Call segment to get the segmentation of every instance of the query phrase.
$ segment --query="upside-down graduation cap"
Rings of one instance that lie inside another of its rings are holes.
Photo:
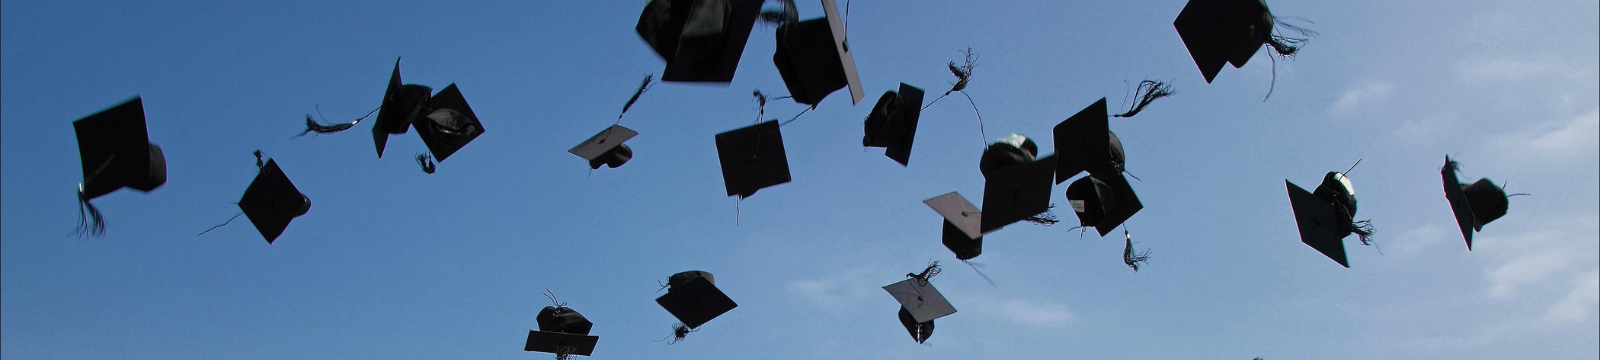
[[[885,92],[866,119],[863,146],[872,147],[884,147],[886,156],[907,167],[919,119],[924,91],[905,83],[900,83],[898,92],[892,91]]]
[[[685,271],[669,277],[669,288],[667,294],[657,298],[656,302],[674,316],[685,326],[691,329],[697,328],[707,322],[737,307],[735,302],[714,285],[714,279],[709,272],[699,271]]]
[[[1225,64],[1231,63],[1236,68],[1243,66],[1263,44],[1269,40],[1275,23],[1264,0],[1190,0],[1175,20],[1173,24],[1183,42],[1208,83],[1212,81]]]
[[[981,212],[977,207],[956,192],[951,192],[924,201],[924,203],[937,212],[943,217],[942,235],[942,243],[961,260],[969,260],[981,255],[982,249]]]
[[[1065,194],[1080,221],[1080,225],[1086,227],[1095,227],[1101,236],[1105,236],[1144,207],[1132,189],[1130,184],[1122,174],[1094,175],[1081,178],[1070,184]]]
[[[1107,135],[1109,131],[1106,100],[1101,99],[1056,125],[1053,129],[1054,145],[1058,158],[1055,171],[1055,183],[1059,184],[1068,180],[1082,172],[1107,166],[1112,156],[1111,144]]]
[[[558,358],[562,355],[575,355],[590,356],[598,343],[598,336],[588,335],[593,325],[590,321],[574,310],[563,305],[544,307],[538,314],[536,318],[539,327],[538,331],[530,330],[525,346],[525,351],[553,353],[558,354]]]
[[[398,57],[372,130],[378,157],[382,157],[389,135],[406,133],[414,120],[423,115],[427,107],[432,89],[426,86],[411,84],[402,84],[399,65],[400,61]]]
[[[1045,212],[1049,211],[1053,177],[1056,166],[1057,156],[1052,155],[1038,160],[992,169],[986,177],[983,205],[983,216],[981,216],[981,231],[986,233]]]
[[[758,124],[718,134],[715,137],[721,168],[728,196],[749,197],[760,189],[789,182],[791,178],[778,121],[766,121]]]
[[[604,165],[613,168],[621,166],[632,158],[632,150],[623,143],[639,134],[635,131],[619,125],[613,125],[574,147],[569,152],[589,161],[590,169],[597,169]]]
[[[311,206],[311,201],[297,189],[274,160],[267,161],[245,192],[238,204],[244,214],[253,224],[269,244],[273,243],[277,237],[281,235],[294,218],[306,214]]]
[[[1354,233],[1359,233],[1365,236],[1372,234],[1370,228],[1364,228],[1364,224],[1352,221],[1356,210],[1356,201],[1347,177],[1337,172],[1329,172],[1319,186],[1312,192],[1308,192],[1302,188],[1286,180],[1285,182],[1296,221],[1303,242],[1348,269],[1348,260],[1342,239]]]
[[[149,142],[145,116],[141,97],[135,98],[73,122],[78,144],[84,179],[81,190],[84,200],[93,199],[124,187],[149,192],[163,185],[166,181],[166,163],[161,148]]]
[[[421,138],[437,161],[441,162],[473,140],[485,131],[479,119],[472,110],[456,85],[452,83],[431,97],[428,103],[428,113],[423,116],[413,119],[412,124]]]
[[[1480,231],[1484,225],[1507,214],[1509,202],[1505,191],[1485,177],[1471,184],[1459,182],[1456,172],[1458,165],[1447,156],[1445,166],[1440,170],[1445,194],[1469,250],[1473,247],[1473,231]]]
[[[636,26],[636,31],[667,63],[661,80],[673,82],[731,82],[764,0],[648,0]]]
[[[910,313],[913,320],[918,323],[925,323],[955,313],[956,310],[931,283],[911,278],[882,287],[887,292],[906,310]]]
[[[865,96],[846,34],[843,21],[834,0],[822,0],[825,17],[783,24],[778,27],[776,34],[777,49],[773,59],[793,99],[798,103],[814,106],[835,90],[848,87],[853,104],[857,103]]]

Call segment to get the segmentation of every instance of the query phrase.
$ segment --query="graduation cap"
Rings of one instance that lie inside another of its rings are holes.
[[[1055,183],[1059,184],[1068,180],[1080,173],[1093,169],[1097,170],[1111,166],[1112,150],[1109,133],[1106,99],[1102,98],[1053,127],[1054,147],[1059,158],[1055,172]],[[1112,168],[1113,172],[1120,173],[1119,169]],[[1116,149],[1120,152],[1120,146]]]
[[[636,31],[667,63],[661,80],[676,82],[730,82],[733,78],[743,51],[764,0],[648,0],[636,27]]]
[[[311,205],[311,201],[297,189],[274,160],[268,160],[246,190],[238,204],[244,214],[253,224],[269,244],[273,243],[277,237],[281,235],[293,219],[307,213]]]
[[[1056,154],[1033,161],[1027,161],[1011,165],[991,168],[985,172],[986,177],[980,230],[985,233],[993,231],[1010,224],[1027,219],[1048,211],[1050,207],[1050,193],[1053,185],[1052,180],[1056,166]],[[989,152],[985,154],[984,160],[991,159],[990,153],[997,152],[995,146],[991,146]]]
[[[484,129],[480,122],[455,84],[452,83],[430,98],[426,115],[415,119],[412,124],[436,161],[441,162],[483,133]]]
[[[1038,148],[1033,140],[1019,134],[1011,134],[1001,138],[986,148],[980,159],[980,172],[987,178],[994,169],[1009,167],[1013,165],[1033,162],[1038,155]]]
[[[952,314],[957,311],[930,282],[923,278],[914,277],[882,287],[902,306],[899,313],[900,320],[915,341],[921,343],[931,336],[934,320]]]
[[[556,306],[546,306],[535,316],[540,330],[530,330],[525,346],[525,351],[555,353],[558,359],[565,359],[573,355],[590,356],[597,344],[599,337],[588,335],[594,324],[579,313],[559,302]]]
[[[1236,68],[1242,67],[1264,43],[1270,45],[1272,50],[1283,57],[1292,56],[1306,39],[1273,35],[1273,29],[1279,25],[1302,35],[1313,36],[1312,32],[1293,26],[1279,23],[1269,10],[1264,0],[1190,0],[1175,20],[1173,24],[1208,84],[1212,81],[1225,64],[1231,64]]]
[[[715,318],[737,307],[736,303],[714,285],[714,278],[709,272],[699,271],[685,271],[669,277],[667,294],[657,298],[655,301],[680,321],[685,328],[694,329]]]
[[[760,189],[789,182],[791,178],[778,121],[768,121],[718,134],[715,137],[721,168],[728,196],[748,197]]]
[[[1353,216],[1356,210],[1356,202],[1347,177],[1338,172],[1329,172],[1321,183],[1313,192],[1309,192],[1289,181],[1285,181],[1291,204],[1302,241],[1341,265],[1348,268],[1348,261],[1342,239],[1353,233],[1360,235],[1364,244],[1370,243],[1372,229],[1368,221],[1354,221]]]
[[[1466,242],[1468,249],[1471,250],[1474,231],[1480,231],[1484,225],[1505,215],[1509,206],[1508,196],[1503,189],[1495,185],[1487,177],[1470,184],[1458,182],[1457,174],[1458,164],[1447,156],[1445,165],[1441,170],[1441,174],[1445,195],[1450,205],[1459,228]]]
[[[776,31],[777,50],[773,58],[774,62],[792,97],[796,102],[813,106],[834,91],[848,86],[852,99],[852,104],[858,103],[864,95],[853,57],[836,4],[833,0],[822,0],[825,17],[783,24]]]
[[[167,174],[164,154],[159,146],[149,142],[144,111],[141,97],[135,98],[73,122],[79,148],[84,180],[79,189],[79,198],[81,209],[86,209],[93,218],[93,225],[84,224],[82,228],[98,235],[104,232],[104,219],[89,201],[125,187],[145,192],[151,191],[165,184]]]
[[[901,82],[898,93],[894,91],[885,92],[866,119],[863,146],[886,148],[885,155],[904,166],[908,165],[910,155],[920,114],[924,91]]]
[[[382,157],[389,135],[406,133],[411,124],[417,117],[424,116],[430,98],[431,88],[422,85],[410,84],[402,84],[399,65],[400,60],[398,57],[390,79],[374,125],[372,131],[378,156]]]
[[[924,203],[937,212],[943,217],[942,238],[942,243],[961,260],[969,260],[982,254],[981,210],[956,192],[951,192],[924,201]]]
[[[574,147],[569,152],[589,161],[590,169],[597,169],[604,165],[613,168],[621,166],[631,159],[633,152],[624,142],[639,134],[635,131],[619,125],[613,125]]]
[[[1105,236],[1143,208],[1142,204],[1132,189],[1130,184],[1122,174],[1113,174],[1109,175],[1092,175],[1078,179],[1068,186],[1066,196],[1080,221],[1080,227],[1095,227],[1101,236]]]

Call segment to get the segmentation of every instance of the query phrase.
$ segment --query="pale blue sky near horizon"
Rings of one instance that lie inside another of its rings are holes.
[[[1264,102],[1275,69],[1267,51],[1205,83],[1171,24],[1186,1],[969,2],[945,1],[851,3],[849,34],[867,97],[853,107],[842,91],[782,130],[794,181],[760,191],[740,204],[725,196],[712,135],[750,124],[757,111],[749,92],[788,93],[772,63],[774,28],[756,25],[731,85],[657,84],[620,123],[638,131],[631,163],[593,171],[566,150],[609,125],[644,74],[660,74],[665,63],[633,32],[643,1],[318,2],[5,1],[0,9],[0,357],[21,359],[548,358],[521,348],[548,289],[593,321],[600,343],[592,359],[895,359],[1045,358],[1348,359],[1594,359],[1600,350],[1600,5],[1592,0],[1270,1],[1274,13],[1319,32],[1296,59],[1276,61],[1276,89]],[[1019,223],[987,236],[979,263],[991,286],[939,244],[940,218],[921,201],[954,190],[980,203],[978,123],[964,97],[947,98],[924,110],[909,168],[861,146],[862,120],[878,96],[904,81],[937,96],[954,81],[945,66],[969,46],[982,56],[967,91],[982,111],[987,140],[1021,132],[1051,150],[1051,127],[1102,97],[1124,107],[1128,84],[1147,78],[1168,80],[1178,92],[1131,119],[1112,119],[1145,209],[1126,223],[1139,247],[1152,249],[1152,261],[1135,273],[1121,263],[1122,236]],[[80,170],[71,122],[137,95],[143,98],[151,140],[166,151],[170,180],[150,194],[125,189],[94,200],[110,224],[104,238],[74,238]],[[365,122],[347,133],[297,138],[307,113],[348,121],[376,107],[397,56],[406,83],[460,87],[487,132],[426,175],[410,158],[426,148],[414,134],[396,135],[378,160]],[[1309,186],[1359,160],[1351,176],[1363,219],[1373,219],[1383,253],[1348,238],[1349,270],[1300,243],[1282,181]],[[270,246],[244,218],[204,236],[194,235],[236,214],[239,197],[255,174],[255,149],[275,159],[315,205]],[[659,343],[675,320],[655,303],[657,281],[683,270],[708,270],[739,306],[674,346]],[[1489,178],[1521,196],[1466,249],[1442,195],[1438,170],[1446,154],[1463,163],[1463,179]],[[895,301],[880,289],[934,259],[947,267],[934,283],[957,307],[924,346],[912,341],[897,321]],[[786,119],[803,106],[775,100],[766,115]],[[817,1],[799,0],[802,19],[823,16]]]

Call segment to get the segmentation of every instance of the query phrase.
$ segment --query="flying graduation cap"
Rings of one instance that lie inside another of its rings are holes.
[[[588,160],[591,169],[598,169],[602,166],[613,168],[619,167],[631,159],[633,152],[624,142],[638,135],[637,131],[618,125],[613,125],[574,147],[568,152]]]
[[[540,330],[530,330],[525,345],[524,351],[552,353],[556,354],[558,360],[565,360],[574,355],[591,356],[597,344],[598,336],[589,335],[593,323],[576,311],[555,300],[554,296],[547,292],[546,294],[556,305],[544,307],[537,315],[536,320]]]
[[[1373,229],[1368,220],[1357,221],[1352,219],[1357,209],[1353,188],[1344,173],[1330,171],[1314,191],[1309,192],[1289,181],[1285,181],[1297,225],[1303,242],[1346,268],[1349,267],[1345,249],[1341,240],[1353,233],[1359,235],[1364,245],[1370,245]]]
[[[1069,185],[1065,195],[1078,218],[1082,227],[1095,227],[1101,236],[1105,236],[1143,208],[1142,204],[1126,179],[1121,173],[1102,176],[1093,175],[1080,178]]]
[[[1303,37],[1293,37],[1275,34],[1274,29],[1280,26],[1301,36],[1315,36],[1314,32],[1280,22],[1271,13],[1264,0],[1190,0],[1175,20],[1173,25],[1205,79],[1209,84],[1226,64],[1231,64],[1236,68],[1242,67],[1264,44],[1270,45],[1270,49],[1280,57],[1292,57],[1307,39]]]
[[[273,159],[269,159],[262,167],[238,203],[243,213],[252,223],[270,245],[282,234],[293,219],[307,213],[311,205],[309,198],[299,191]]]
[[[483,126],[456,85],[452,83],[436,94],[430,95],[431,87],[409,84],[401,85],[398,58],[372,131],[378,156],[382,157],[389,134],[405,134],[408,127],[414,127],[431,154],[431,159],[426,155],[417,157],[426,172],[432,173],[432,161],[442,162],[484,132]]]
[[[636,32],[659,56],[668,61],[661,80],[672,82],[730,82],[733,78],[743,51],[760,11],[763,0],[648,0],[636,26]]]
[[[774,119],[753,125],[717,134],[715,140],[726,189],[728,196],[749,197],[759,190],[791,181],[790,173],[779,125]]]
[[[1119,138],[1109,130],[1106,100],[1102,98],[1054,127],[1053,132],[1058,159],[1054,180],[1058,184],[1086,171],[1091,175],[1081,178],[1069,185],[1065,195],[1083,227],[1095,227],[1102,237],[1106,235],[1143,208],[1124,174],[1126,158]]]
[[[773,60],[793,99],[798,103],[815,106],[826,96],[839,89],[848,87],[853,104],[857,103],[865,96],[845,31],[845,25],[834,0],[821,0],[826,17],[781,24],[776,31],[776,51]]]
[[[940,272],[938,263],[934,261],[921,273],[907,273],[907,279],[883,287],[901,306],[898,316],[908,332],[917,343],[922,343],[931,337],[935,319],[954,314],[956,310],[929,281]]]
[[[980,160],[980,170],[986,178],[980,230],[987,233],[1019,221],[1035,219],[1037,215],[1046,213],[1050,207],[1051,182],[1056,166],[1056,155],[1035,160],[1039,149],[1032,140],[1018,134],[1012,134],[1004,137],[987,147]]]
[[[675,325],[674,342],[680,340],[688,333],[715,318],[737,307],[735,302],[714,285],[714,276],[708,272],[695,270],[677,273],[669,277],[667,294],[657,298],[655,301],[680,321],[679,327]]]
[[[927,205],[943,217],[942,242],[960,260],[966,261],[981,255],[982,251],[981,210],[956,192],[951,192],[923,201]]]
[[[79,234],[86,232],[98,236],[104,234],[105,226],[103,215],[91,204],[91,200],[125,187],[148,193],[166,183],[167,169],[164,154],[159,146],[149,142],[144,111],[140,96],[73,122],[78,144],[84,179],[77,190],[80,204],[80,219]]]
[[[1480,231],[1483,226],[1505,215],[1508,209],[1509,197],[1501,187],[1494,185],[1489,179],[1484,178],[1470,184],[1459,182],[1457,175],[1459,164],[1446,156],[1445,165],[1440,169],[1445,195],[1450,205],[1457,223],[1470,251],[1473,243],[1473,232]]]
[[[886,148],[884,155],[907,167],[920,115],[924,91],[905,83],[900,83],[898,91],[887,91],[880,98],[865,121],[865,133],[862,146]]]

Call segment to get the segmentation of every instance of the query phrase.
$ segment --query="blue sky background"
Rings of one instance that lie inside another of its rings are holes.
[[[662,84],[647,93],[621,123],[639,131],[632,163],[593,172],[565,150],[608,126],[641,77],[665,65],[634,32],[640,1],[284,2],[151,1],[7,1],[0,5],[0,150],[0,238],[0,357],[22,359],[545,358],[520,349],[547,288],[593,321],[601,341],[593,359],[820,359],[1121,358],[1272,359],[1592,359],[1600,354],[1600,245],[1600,125],[1600,5],[1591,0],[1547,0],[1272,2],[1273,10],[1321,33],[1296,60],[1277,62],[1276,92],[1263,103],[1273,70],[1267,51],[1206,85],[1171,25],[1184,0],[1067,2],[867,1],[851,8],[850,37],[868,97],[855,107],[839,92],[783,131],[794,182],[761,191],[737,207],[724,193],[712,135],[749,124],[756,111],[749,92],[787,93],[771,61],[774,28],[757,25],[732,85]],[[988,138],[1022,132],[1051,149],[1050,127],[1100,98],[1121,106],[1128,81],[1168,79],[1179,92],[1132,119],[1113,119],[1146,208],[1127,223],[1140,247],[1153,248],[1153,261],[1136,274],[1120,263],[1122,239],[1021,223],[988,236],[979,262],[999,286],[991,287],[939,244],[940,218],[920,201],[954,190],[979,203],[982,193],[976,122],[963,98],[946,99],[924,111],[909,168],[860,147],[861,122],[878,95],[903,81],[938,94],[953,80],[944,66],[969,45],[982,55],[968,91],[983,111]],[[366,122],[346,134],[291,139],[318,105],[330,120],[348,121],[376,107],[397,55],[406,83],[459,86],[488,131],[426,176],[409,157],[426,149],[414,134],[392,137],[385,159],[375,159]],[[105,238],[70,237],[78,215],[73,193],[81,175],[71,122],[136,95],[143,96],[151,140],[166,151],[170,180],[153,193],[122,190],[94,201],[111,223]],[[1359,160],[1352,176],[1363,218],[1373,219],[1384,254],[1347,239],[1352,268],[1344,269],[1298,241],[1282,180],[1311,185]],[[244,219],[202,237],[195,234],[238,213],[235,203],[256,172],[250,152],[259,148],[277,161],[315,205],[270,247]],[[740,306],[674,346],[651,342],[669,334],[672,317],[654,303],[658,279],[691,268],[710,271]],[[1462,161],[1466,180],[1487,177],[1525,194],[1466,251],[1441,192],[1438,169],[1447,153]],[[942,319],[927,346],[911,342],[895,319],[897,304],[880,289],[933,259],[947,268],[935,282],[960,312]],[[769,117],[788,117],[803,107],[782,101],[767,106]],[[800,0],[802,19],[822,16],[817,2]]]

